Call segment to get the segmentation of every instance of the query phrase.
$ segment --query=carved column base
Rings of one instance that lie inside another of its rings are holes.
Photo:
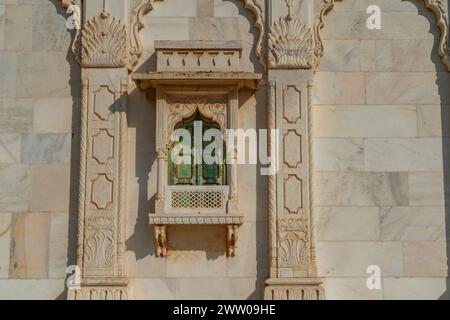
[[[265,289],[265,300],[325,300],[325,293],[322,284],[322,280],[320,279],[276,278],[266,280],[267,287]]]
[[[128,300],[128,287],[122,287],[90,286],[82,286],[84,287],[73,289],[69,289],[68,300]]]
[[[78,286],[69,287],[68,294],[68,300],[128,300],[129,296],[128,291],[128,280],[125,278],[96,278],[92,279],[88,278],[84,278]]]

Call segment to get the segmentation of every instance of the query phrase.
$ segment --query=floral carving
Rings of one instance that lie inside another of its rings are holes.
[[[309,221],[298,218],[279,219],[278,239],[279,245],[279,265],[282,267],[302,267],[307,270],[309,262],[309,232],[308,227]]]
[[[85,264],[91,268],[99,269],[112,267],[114,262],[114,244],[115,242],[113,234],[114,224],[112,218],[100,216],[96,216],[88,219],[88,223],[87,224],[89,232],[86,239],[85,252]]]
[[[125,27],[118,18],[112,17],[108,12],[103,12],[86,23],[81,34],[81,65],[86,68],[92,67],[105,68],[120,68],[126,66],[128,61],[127,44],[127,40]]]
[[[279,21],[274,23],[269,34],[269,68],[292,69],[308,69],[313,67],[314,61],[314,46],[311,28],[305,24],[298,18],[293,18],[290,16],[285,17],[280,17]]]

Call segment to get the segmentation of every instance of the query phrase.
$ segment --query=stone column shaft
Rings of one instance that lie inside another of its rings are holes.
[[[120,21],[126,21],[128,13],[128,1],[115,1],[91,0],[84,3],[84,12],[85,22],[76,40],[80,52],[75,52],[82,67],[82,108],[81,133],[79,210],[77,263],[81,273],[81,286],[69,290],[69,299],[80,300],[111,299],[128,299],[127,281],[124,268],[125,242],[126,197],[127,125],[127,101],[128,79],[127,61],[128,53],[127,27]]]
[[[313,22],[312,1],[285,0],[287,15],[278,16],[283,10],[279,1],[272,2],[268,15],[271,24],[268,36],[268,129],[278,129],[279,142],[277,140],[279,168],[278,172],[268,180],[269,235],[270,239],[270,274],[265,292],[265,298],[269,300],[316,300],[325,298],[321,279],[317,279],[311,209],[312,175],[311,121],[310,116],[312,86],[314,75],[313,70],[315,62],[312,20]]]

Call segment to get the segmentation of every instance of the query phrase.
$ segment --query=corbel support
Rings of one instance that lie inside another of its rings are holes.
[[[168,247],[167,249],[168,243],[168,238],[167,229],[168,225],[154,225],[154,233],[155,241],[156,257],[167,257]],[[226,226],[227,228],[227,257],[235,257],[237,254],[237,249],[238,233],[239,225],[230,224]]]
[[[237,255],[237,248],[238,234],[238,230],[239,226],[237,225],[228,225],[227,228],[227,251],[228,257],[233,257]]]
[[[167,226],[165,225],[158,225],[154,226],[155,243],[156,251],[156,256],[159,257],[166,257],[167,255]]]

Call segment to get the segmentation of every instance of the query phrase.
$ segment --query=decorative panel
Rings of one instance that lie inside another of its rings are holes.
[[[91,189],[91,203],[97,208],[95,209],[104,210],[108,209],[113,202],[113,179],[109,178],[107,174],[100,174],[92,180]]]
[[[284,209],[285,213],[294,214],[298,214],[302,212],[303,207],[303,203],[302,199],[303,195],[302,188],[302,180],[296,175],[289,175],[284,182]]]
[[[297,123],[301,118],[301,91],[295,86],[290,85],[286,87],[283,91],[283,116],[284,120],[288,123]]]
[[[108,161],[114,158],[114,137],[112,133],[107,129],[101,129],[96,131],[92,137],[92,156],[95,161],[99,164],[106,165]]]
[[[279,263],[280,267],[289,267],[306,270],[308,269],[309,261],[308,225],[308,221],[303,220],[299,218],[289,217],[279,220],[278,238],[279,244],[280,259]]]
[[[284,145],[284,163],[286,167],[291,168],[299,168],[302,164],[302,137],[298,130],[288,130],[284,135],[283,139]]]
[[[115,95],[114,91],[107,86],[101,86],[94,92],[94,96],[93,111],[96,120],[110,120],[114,109],[115,99]]]

